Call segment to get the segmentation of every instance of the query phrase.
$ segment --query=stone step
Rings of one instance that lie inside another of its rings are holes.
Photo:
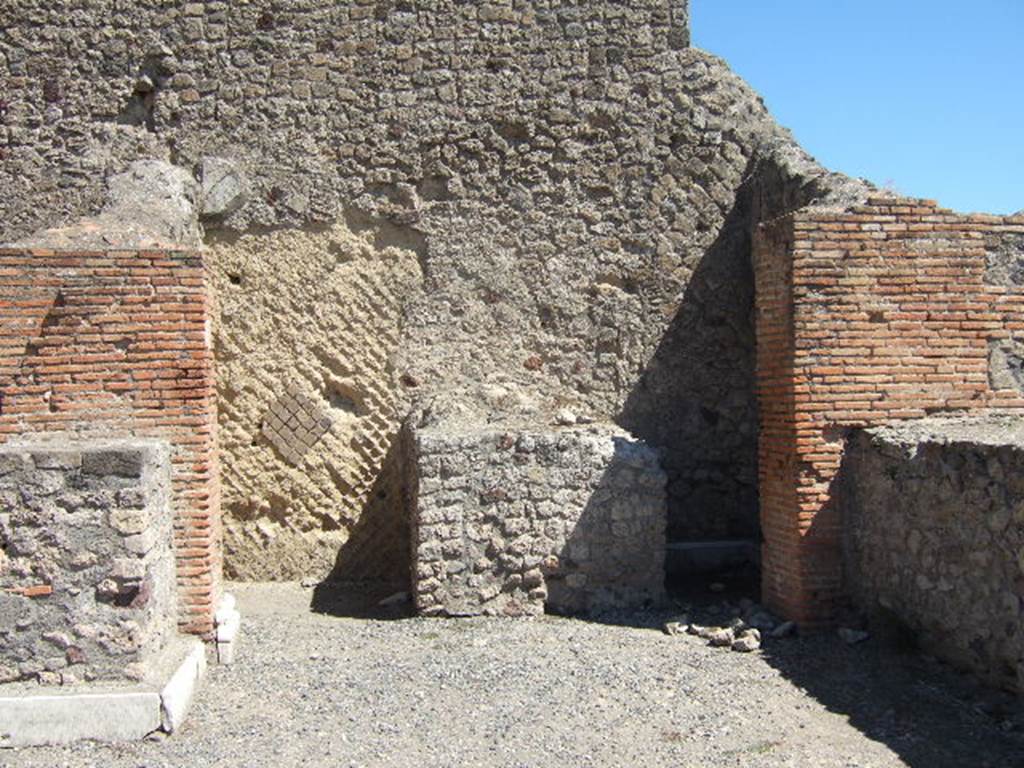
[[[666,574],[670,579],[676,576],[692,574],[710,573],[729,568],[750,564],[758,565],[760,561],[760,545],[755,539],[729,539],[710,541],[683,541],[669,542],[666,547]]]

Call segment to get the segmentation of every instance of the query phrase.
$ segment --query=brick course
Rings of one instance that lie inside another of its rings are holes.
[[[842,589],[839,547],[840,520],[833,488],[849,430],[942,413],[1024,408],[1024,395],[1016,388],[993,388],[989,374],[989,344],[1024,329],[1024,299],[1019,286],[986,284],[987,240],[1024,232],[1024,218],[956,214],[926,200],[875,198],[844,212],[807,209],[761,225],[755,239],[754,256],[757,287],[758,385],[761,421],[759,454],[761,514],[764,537],[763,588],[765,602],[784,615],[809,624],[828,622]]]
[[[213,356],[206,328],[211,309],[203,260],[191,251],[155,251],[62,252],[43,249],[0,249],[0,444],[18,436],[48,433],[56,439],[74,436],[164,438],[171,444],[174,538],[183,630],[201,634],[211,633],[221,570]]]

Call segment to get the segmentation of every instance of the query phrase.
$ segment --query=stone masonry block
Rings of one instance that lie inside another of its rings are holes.
[[[557,430],[524,428],[503,431],[493,426],[474,428],[444,423],[409,434],[418,480],[411,498],[414,594],[418,611],[430,615],[528,615],[550,610],[572,613],[639,605],[660,599],[663,594],[666,518],[665,477],[658,452],[610,424]],[[444,468],[438,475],[432,469],[439,464]]]
[[[19,490],[5,505],[0,523],[0,682],[32,681],[65,685],[96,680],[136,680],[158,655],[176,625],[177,606],[170,506],[170,461],[168,444],[158,441],[126,440],[55,444],[7,445],[0,449],[0,465],[9,470],[2,479]]]

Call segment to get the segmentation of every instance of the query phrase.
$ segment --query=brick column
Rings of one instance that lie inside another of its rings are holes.
[[[990,345],[1024,328],[1020,286],[986,284],[986,238],[1024,231],[1022,217],[963,216],[939,208],[931,201],[879,198],[845,212],[808,209],[760,226],[754,245],[758,350],[758,383],[761,423],[759,455],[762,528],[764,533],[763,596],[766,604],[783,615],[809,625],[828,623],[841,590],[840,521],[834,496],[848,430],[943,412],[1024,407],[1024,398],[1016,387],[990,387]]]
[[[183,251],[64,252],[41,249],[0,249],[0,444],[22,436],[50,435],[57,442],[67,436],[163,438],[171,444],[174,538],[183,630],[200,634],[211,633],[221,571],[219,491],[216,446],[216,409],[212,354],[207,327],[210,311],[206,274],[199,254]]]

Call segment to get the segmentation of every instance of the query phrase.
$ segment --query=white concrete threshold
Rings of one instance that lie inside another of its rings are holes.
[[[138,740],[159,729],[170,734],[182,724],[197,686],[206,669],[206,652],[203,643],[196,638],[178,638],[167,647],[166,660],[157,666],[163,672],[132,687],[77,686],[73,689],[41,692],[42,688],[21,686],[13,696],[0,689],[0,748],[66,744],[80,740],[111,741]]]

